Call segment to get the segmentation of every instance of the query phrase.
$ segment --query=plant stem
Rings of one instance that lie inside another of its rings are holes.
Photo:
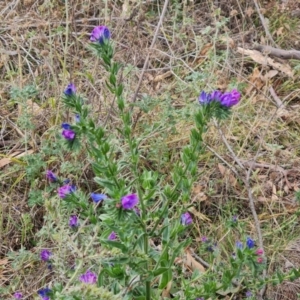
[[[160,216],[156,222],[154,226],[149,235],[152,236],[161,220],[161,219],[165,213],[169,205],[173,198],[174,194],[176,191],[178,187],[182,180],[182,178],[184,178],[188,170],[191,161],[189,161],[189,162],[186,166],[184,170],[183,174],[178,181],[173,189],[173,191],[171,195],[167,201],[163,210]],[[192,152],[194,154],[196,150],[197,149],[200,142],[202,142],[203,141],[198,141],[194,146]]]
[[[146,300],[151,300],[151,282],[148,280],[146,280]],[[145,232],[144,239],[144,251],[147,256],[148,253],[148,246],[149,242],[148,240],[148,236]],[[148,271],[149,265],[148,260],[146,263],[146,268]]]

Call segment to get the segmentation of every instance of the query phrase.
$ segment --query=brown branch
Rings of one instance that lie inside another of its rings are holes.
[[[286,50],[269,46],[259,45],[257,45],[252,48],[254,49],[269,55],[284,59],[295,59],[300,60],[300,51],[294,50]]]

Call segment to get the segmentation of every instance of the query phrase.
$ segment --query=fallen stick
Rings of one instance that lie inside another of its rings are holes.
[[[267,54],[284,59],[296,59],[300,60],[300,51],[294,50],[287,50],[276,48],[269,46],[257,45],[252,48],[254,49],[264,53]]]

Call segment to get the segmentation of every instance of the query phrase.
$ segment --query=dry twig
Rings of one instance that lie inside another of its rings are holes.
[[[154,46],[156,42],[160,28],[162,24],[167,8],[169,1],[170,0],[165,0],[165,1],[162,12],[160,16],[159,22],[158,22],[154,36],[151,44],[145,61],[144,64],[141,75],[140,76],[138,84],[132,99],[132,102],[135,102],[137,97],[137,95],[140,89],[141,83],[142,82],[145,71],[147,69],[150,55],[150,53]]]
[[[266,35],[273,44],[273,45],[277,46],[270,33],[265,20],[263,15],[262,14],[260,10],[260,8],[257,2],[257,0],[253,0],[255,7],[260,18],[262,24],[264,28]]]

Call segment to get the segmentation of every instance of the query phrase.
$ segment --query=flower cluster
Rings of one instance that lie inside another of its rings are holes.
[[[261,264],[262,262],[263,264],[264,260],[262,256],[264,253],[263,249],[258,248],[255,252],[255,255],[257,255],[257,263]],[[255,241],[249,237],[247,237],[246,242],[246,247],[249,249],[253,249],[255,246]],[[236,248],[242,250],[244,249],[243,243],[239,241],[237,241],[236,244]],[[235,253],[233,256],[235,257]]]
[[[67,123],[63,123],[62,126],[63,130],[62,132],[62,136],[67,140],[71,141],[75,139],[76,133],[71,129],[71,125]]]
[[[222,91],[216,90],[211,93],[207,93],[204,91],[202,91],[198,99],[199,103],[202,105],[210,104],[212,101],[218,102],[224,107],[229,108],[235,105],[239,102],[241,95],[236,89],[234,89],[230,92],[226,92],[224,93],[220,92]]]

